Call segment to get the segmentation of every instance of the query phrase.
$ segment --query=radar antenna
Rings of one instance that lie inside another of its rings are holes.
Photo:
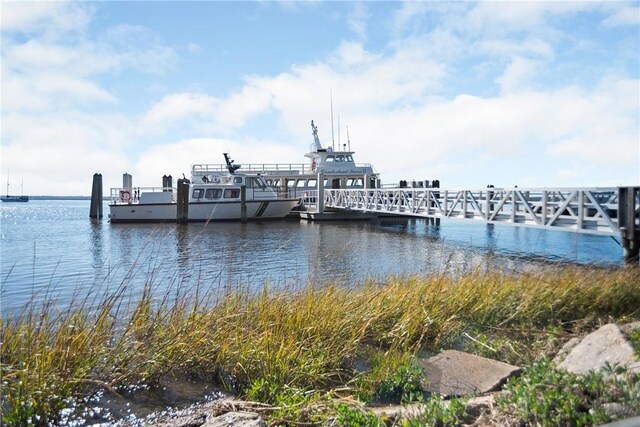
[[[230,174],[234,174],[236,170],[240,168],[242,166],[240,165],[236,165],[234,164],[234,160],[230,159],[228,153],[223,153],[226,161],[227,168]]]
[[[312,119],[311,123],[313,138],[314,136],[314,141],[315,147],[317,151],[322,150],[322,146],[319,139],[318,135],[318,131],[317,126],[315,126],[314,122]]]

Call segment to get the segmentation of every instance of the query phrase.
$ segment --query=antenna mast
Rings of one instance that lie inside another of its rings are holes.
[[[352,151],[350,149],[350,140],[349,136],[348,125],[346,127],[348,142],[348,151]]]
[[[332,90],[330,90],[330,99],[331,117],[332,137],[332,149],[335,150],[335,146],[334,129],[333,113],[332,96]]]

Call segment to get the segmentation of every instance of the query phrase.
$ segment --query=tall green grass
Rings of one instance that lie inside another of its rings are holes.
[[[376,387],[398,374],[394,367],[405,369],[407,360],[418,352],[456,345],[471,347],[479,342],[496,353],[492,356],[526,364],[558,348],[545,337],[570,333],[581,322],[602,323],[615,319],[640,318],[640,270],[636,268],[602,270],[578,268],[566,268],[524,274],[486,273],[401,277],[390,277],[383,283],[370,282],[355,286],[324,285],[272,290],[267,284],[257,293],[243,288],[221,292],[196,289],[177,298],[155,294],[149,287],[132,300],[121,288],[103,298],[97,308],[86,303],[72,303],[66,308],[33,305],[0,319],[1,336],[0,351],[2,375],[2,419],[6,425],[40,424],[54,420],[68,399],[97,389],[143,383],[152,385],[168,374],[185,374],[224,385],[238,394],[275,403],[292,390],[333,392],[338,395],[374,396]]]

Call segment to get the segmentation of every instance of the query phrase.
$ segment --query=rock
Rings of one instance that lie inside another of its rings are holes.
[[[631,372],[640,372],[640,362],[636,359],[633,348],[617,325],[613,324],[608,324],[587,336],[577,345],[576,345],[562,362],[557,365],[560,368],[579,374],[585,374],[591,371],[597,371],[604,367],[607,363],[612,366],[618,365],[626,368]]]
[[[554,358],[552,362],[556,365],[560,364],[573,349],[581,342],[581,338],[574,337],[565,343],[558,353]]]
[[[476,397],[471,399],[466,403],[464,412],[465,414],[465,422],[469,424],[473,423],[485,413],[491,411],[494,405],[495,399],[493,394],[488,395]]]
[[[256,413],[248,412],[229,412],[217,417],[209,418],[201,427],[231,427],[235,426],[240,427],[267,427],[267,423]]]
[[[455,396],[481,394],[498,390],[505,383],[508,378],[521,372],[521,368],[501,362],[486,358],[454,350],[446,350],[435,356],[416,362],[424,369],[425,377],[422,384],[424,391],[441,394],[447,396]]]
[[[640,329],[640,321],[636,321],[630,323],[622,324],[618,325],[622,333],[626,335],[628,335],[637,329]]]

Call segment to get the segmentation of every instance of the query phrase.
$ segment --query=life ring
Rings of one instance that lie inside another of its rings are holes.
[[[211,181],[214,183],[219,183],[220,181],[220,176],[218,175],[214,175],[211,177]]]
[[[120,190],[120,195],[121,201],[126,202],[130,202],[131,198],[131,195],[129,191],[123,190],[121,192]]]

